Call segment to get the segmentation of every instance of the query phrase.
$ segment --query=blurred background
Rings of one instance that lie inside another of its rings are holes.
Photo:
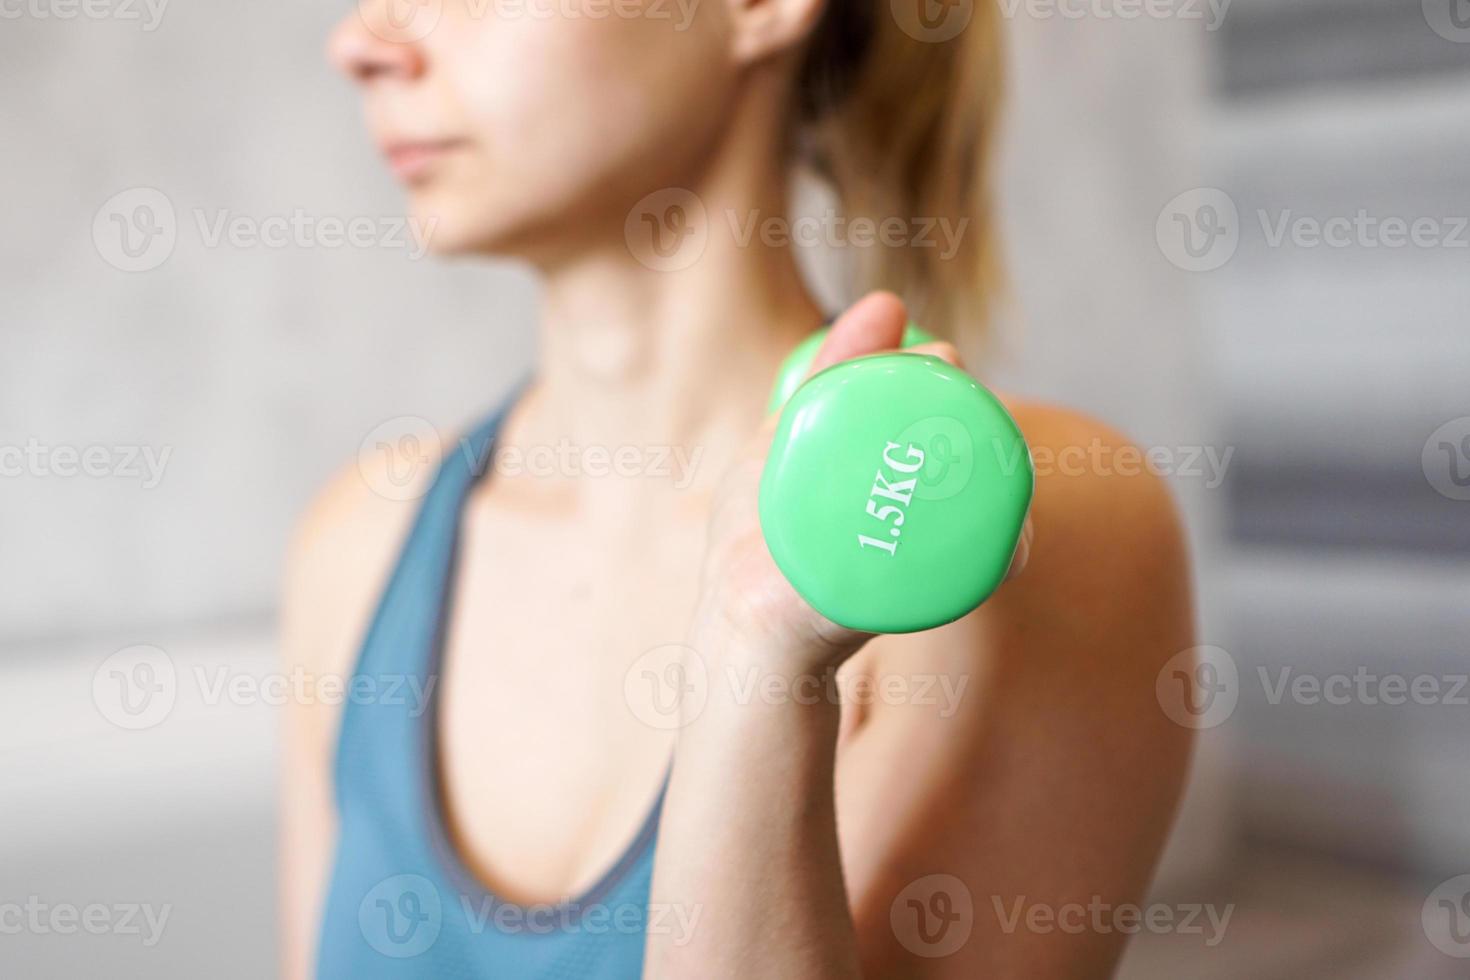
[[[1195,550],[1207,697],[1176,718],[1203,731],[1191,789],[1152,902],[1232,910],[1224,935],[1144,931],[1120,971],[1125,978],[1450,978],[1470,965],[1470,413],[1470,3],[1455,0],[980,0],[1001,3],[1011,35],[1009,113],[1000,184],[1011,285],[1000,336],[980,372],[1012,390],[1077,405],[1113,421],[1158,455],[1187,513]],[[159,930],[60,933],[0,915],[0,975],[20,977],[187,977],[260,977],[274,974],[274,774],[277,709],[267,696],[222,696],[220,681],[271,678],[279,569],[293,519],[331,472],[352,461],[375,427],[411,415],[451,429],[487,409],[532,362],[535,285],[514,268],[426,261],[393,225],[401,204],[359,125],[355,97],[323,65],[322,39],[343,5],[28,0],[0,5],[0,178],[0,783],[0,906],[130,904],[168,911]],[[366,220],[355,244],[326,229]]]

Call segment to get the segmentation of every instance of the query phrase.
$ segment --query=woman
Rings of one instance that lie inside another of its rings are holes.
[[[413,502],[383,499],[373,474],[351,466],[305,516],[289,565],[284,629],[287,664],[316,676],[353,675],[375,692],[424,690],[423,703],[381,695],[294,706],[288,719],[283,836],[285,956],[290,977],[1059,977],[1107,975],[1122,950],[1118,928],[1046,926],[1046,910],[1140,901],[1167,833],[1189,757],[1188,731],[1167,721],[1153,693],[1159,667],[1193,642],[1185,553],[1168,495],[1152,476],[1040,471],[1031,514],[1036,530],[1025,568],[974,614],[930,633],[867,638],[823,621],[782,578],[763,545],[753,499],[772,425],[763,406],[781,358],[827,318],[804,284],[790,237],[777,235],[793,164],[810,164],[832,179],[846,212],[910,229],[911,240],[854,244],[870,294],[837,319],[817,366],[896,347],[908,315],[957,339],[981,323],[991,252],[984,186],[999,59],[993,5],[914,6],[880,0],[711,0],[703,5],[367,1],[335,30],[331,58],[362,89],[369,125],[437,252],[519,257],[542,279],[541,350],[533,382],[456,443]],[[1006,399],[1038,459],[1077,449],[1117,452],[1120,436],[1057,407]],[[916,240],[933,225],[964,229],[952,255]],[[502,465],[560,446],[554,468]],[[958,364],[953,345],[923,348]]]

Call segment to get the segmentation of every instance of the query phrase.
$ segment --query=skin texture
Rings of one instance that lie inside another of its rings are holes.
[[[1024,567],[977,613],[924,635],[865,638],[823,621],[781,579],[760,539],[754,493],[772,426],[762,408],[780,358],[824,318],[802,283],[789,248],[712,233],[699,261],[673,275],[643,266],[624,239],[624,218],[638,198],[666,187],[690,188],[712,213],[779,215],[786,192],[777,146],[796,56],[820,9],[820,0],[734,0],[702,5],[686,31],[649,18],[477,17],[468,0],[446,0],[433,31],[394,40],[370,4],[342,21],[331,42],[331,59],[362,88],[370,128],[381,141],[448,140],[443,151],[397,163],[414,215],[437,222],[431,246],[442,253],[510,255],[532,263],[544,285],[538,378],[507,419],[501,452],[549,446],[671,448],[697,463],[686,471],[592,478],[574,473],[498,473],[475,490],[464,513],[460,576],[446,643],[440,722],[443,799],[460,856],[496,892],[515,901],[548,901],[585,889],[627,845],[673,758],[651,901],[698,912],[692,935],[649,937],[647,977],[1105,977],[1122,951],[1119,932],[1007,929],[997,906],[1140,902],[1168,830],[1189,757],[1189,732],[1169,722],[1154,699],[1157,670],[1193,642],[1185,544],[1168,495],[1153,475],[1039,472]],[[301,521],[285,574],[283,654],[287,667],[348,677],[375,601],[418,502],[382,499],[355,463],[325,489]],[[339,712],[329,704],[288,708],[283,773],[282,861],[284,972],[308,977],[336,825],[329,777]],[[623,678],[649,649],[683,642],[709,674],[709,699],[675,732],[646,725],[624,698]],[[902,922],[910,883],[937,873],[963,881],[974,907],[969,940],[945,957],[930,957]],[[841,682],[928,679],[962,693],[947,712],[921,699],[744,698],[730,678],[824,679],[833,667]],[[819,365],[896,346],[906,313],[897,298],[877,293],[846,312],[819,357]],[[1127,445],[1121,435],[1065,409],[1006,399],[1034,450]],[[925,348],[958,364],[953,347]]]

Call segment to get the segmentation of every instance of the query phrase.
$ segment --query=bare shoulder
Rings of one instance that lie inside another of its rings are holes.
[[[917,663],[935,671],[971,672],[977,663],[1005,663],[1009,669],[1061,673],[1074,680],[1101,669],[1111,681],[1128,676],[1148,682],[1159,665],[1193,642],[1193,611],[1188,550],[1183,527],[1168,486],[1148,462],[1147,451],[1113,427],[1078,411],[1054,405],[1006,398],[1006,404],[1031,448],[1037,478],[1030,516],[1033,531],[1027,566],[975,612],[948,626],[911,637],[880,637],[866,648],[857,669],[876,674],[911,672]]]
[[[373,468],[380,463],[364,458],[342,467],[317,494],[297,523],[288,552],[283,582],[282,621],[283,658],[288,668],[298,667],[316,674],[346,676],[354,667],[358,645],[416,511],[429,473],[417,474],[413,485],[387,484]],[[392,485],[394,493],[383,493],[383,487]]]
[[[1142,531],[1163,535],[1178,533],[1180,525],[1173,499],[1148,451],[1108,424],[1080,412],[1052,404],[1018,401],[1007,403],[1030,447],[1036,472],[1035,512],[1105,540]],[[1105,515],[1111,520],[1099,524],[1089,519]],[[1089,518],[1085,524],[1077,518]]]
[[[1070,409],[1038,402],[1008,401],[1008,405],[1031,448],[1037,478],[1032,513],[1034,535],[1027,569],[996,595],[997,611],[1028,615],[1066,611],[1080,615],[1096,628],[1121,629],[1126,622],[1129,634],[1157,630],[1166,647],[1187,638],[1191,616],[1188,551],[1184,531],[1173,497],[1146,449],[1099,420]]]
[[[1126,541],[1168,546],[1181,537],[1181,522],[1170,491],[1150,457],[1149,451],[1106,423],[1074,410],[1046,403],[1016,401],[1008,404],[1031,449],[1037,477],[1033,513],[1052,535],[1064,536],[1068,544],[1105,546]]]

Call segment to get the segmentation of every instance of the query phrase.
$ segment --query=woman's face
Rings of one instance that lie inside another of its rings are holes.
[[[621,227],[628,209],[646,193],[680,183],[718,136],[736,84],[737,66],[729,55],[728,19],[722,3],[693,0],[364,0],[335,27],[328,46],[333,63],[361,87],[369,129],[393,172],[407,190],[413,215],[431,229],[429,248],[444,253],[483,251],[533,256],[550,254],[571,239]]]

